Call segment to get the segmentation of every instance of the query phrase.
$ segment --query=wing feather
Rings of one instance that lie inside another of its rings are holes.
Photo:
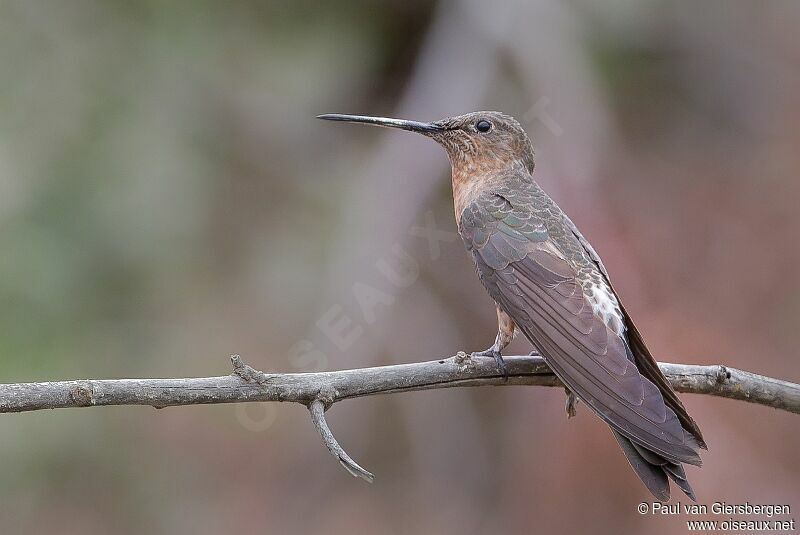
[[[700,428],[689,414],[659,367],[657,362],[648,349],[639,331],[626,310],[622,302],[619,303],[627,333],[628,343],[637,366],[642,374],[651,381],[656,384],[664,397],[665,403],[676,413],[682,424],[693,436],[699,448],[708,449]],[[572,221],[564,214],[565,223],[602,274],[607,284],[613,289],[609,276],[601,259],[592,246],[580,232]]]
[[[475,261],[480,278],[494,299],[515,321],[518,326],[536,346],[559,378],[616,431],[636,445],[642,446],[672,463],[701,464],[699,456],[674,410],[668,407],[660,390],[652,381],[641,374],[631,353],[621,317],[610,318],[596,307],[596,297],[592,292],[602,290],[605,295],[614,295],[613,291],[576,236],[564,225],[565,232],[559,234],[559,228],[548,228],[545,218],[528,209],[530,198],[519,199],[515,196],[537,194],[510,188],[481,197],[465,209],[460,226],[462,236]],[[587,287],[587,276],[595,287]]]

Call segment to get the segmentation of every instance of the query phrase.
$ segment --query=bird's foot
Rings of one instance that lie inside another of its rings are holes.
[[[509,376],[506,364],[502,356],[501,352],[492,347],[480,352],[476,352],[471,355],[474,357],[493,357],[498,367],[502,374],[504,381],[508,381]]]
[[[578,399],[571,390],[565,388],[566,398],[565,408],[568,418],[576,417],[576,407],[578,403]]]

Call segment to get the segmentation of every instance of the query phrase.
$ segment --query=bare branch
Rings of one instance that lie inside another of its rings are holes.
[[[364,396],[454,387],[520,385],[563,386],[540,356],[506,356],[508,379],[504,379],[492,357],[474,357],[461,352],[454,356],[441,360],[397,365],[316,373],[263,373],[245,364],[238,355],[231,356],[234,372],[228,376],[166,379],[96,379],[32,383],[0,384],[0,414],[58,408],[122,405],[147,405],[159,408],[182,405],[270,401],[302,403],[308,407],[314,424],[327,448],[351,474],[371,482],[375,476],[355,463],[336,441],[325,420],[324,411],[337,401]],[[712,395],[755,403],[800,414],[800,385],[720,365],[703,366],[660,363],[661,368],[677,392]]]
[[[676,392],[704,394],[755,403],[791,412],[800,414],[800,385],[786,381],[720,365],[707,366],[658,363]]]
[[[323,392],[328,392],[328,404],[355,397],[451,387],[521,385],[562,386],[540,356],[505,356],[509,377],[505,383],[492,358],[474,357],[460,352],[455,356],[441,360],[377,367],[313,373],[262,373],[244,364],[238,356],[231,357],[235,372],[230,375],[213,377],[158,379],[94,379],[30,383],[0,384],[0,413],[19,412],[58,408],[121,405],[149,405],[158,408],[183,405],[264,401],[285,401],[309,405]],[[756,403],[800,414],[800,385],[719,365],[706,366],[659,363],[663,371],[678,392],[711,395]]]

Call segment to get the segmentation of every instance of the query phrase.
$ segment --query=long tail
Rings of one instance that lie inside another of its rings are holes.
[[[615,436],[633,469],[653,495],[664,502],[670,498],[669,478],[692,500],[696,501],[695,495],[687,479],[683,466],[678,463],[671,462],[614,431]],[[644,342],[643,338],[628,314],[621,305],[626,325],[628,342],[629,358],[635,362],[640,373],[656,385],[660,391],[667,406],[673,410],[681,422],[686,437],[698,448],[707,449],[702,433],[677,396]]]
[[[615,437],[631,466],[647,488],[659,501],[668,501],[670,497],[669,479],[675,482],[682,491],[692,500],[696,501],[695,495],[687,479],[682,465],[668,461],[657,454],[636,444],[616,431],[612,430]]]

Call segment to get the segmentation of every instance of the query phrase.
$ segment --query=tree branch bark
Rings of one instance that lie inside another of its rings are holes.
[[[507,356],[508,381],[504,379],[492,358],[474,357],[461,352],[443,360],[367,368],[313,373],[262,373],[243,363],[238,355],[231,356],[234,371],[231,375],[213,377],[162,379],[98,379],[29,383],[0,384],[0,413],[24,412],[45,409],[121,405],[148,405],[157,408],[183,405],[271,401],[300,403],[308,407],[314,424],[328,449],[352,475],[371,481],[374,476],[354,462],[336,441],[325,420],[324,413],[331,405],[341,400],[363,396],[455,387],[517,385],[563,386],[540,356]],[[720,365],[703,366],[658,363],[677,392],[703,394],[745,401],[800,414],[800,385]]]

